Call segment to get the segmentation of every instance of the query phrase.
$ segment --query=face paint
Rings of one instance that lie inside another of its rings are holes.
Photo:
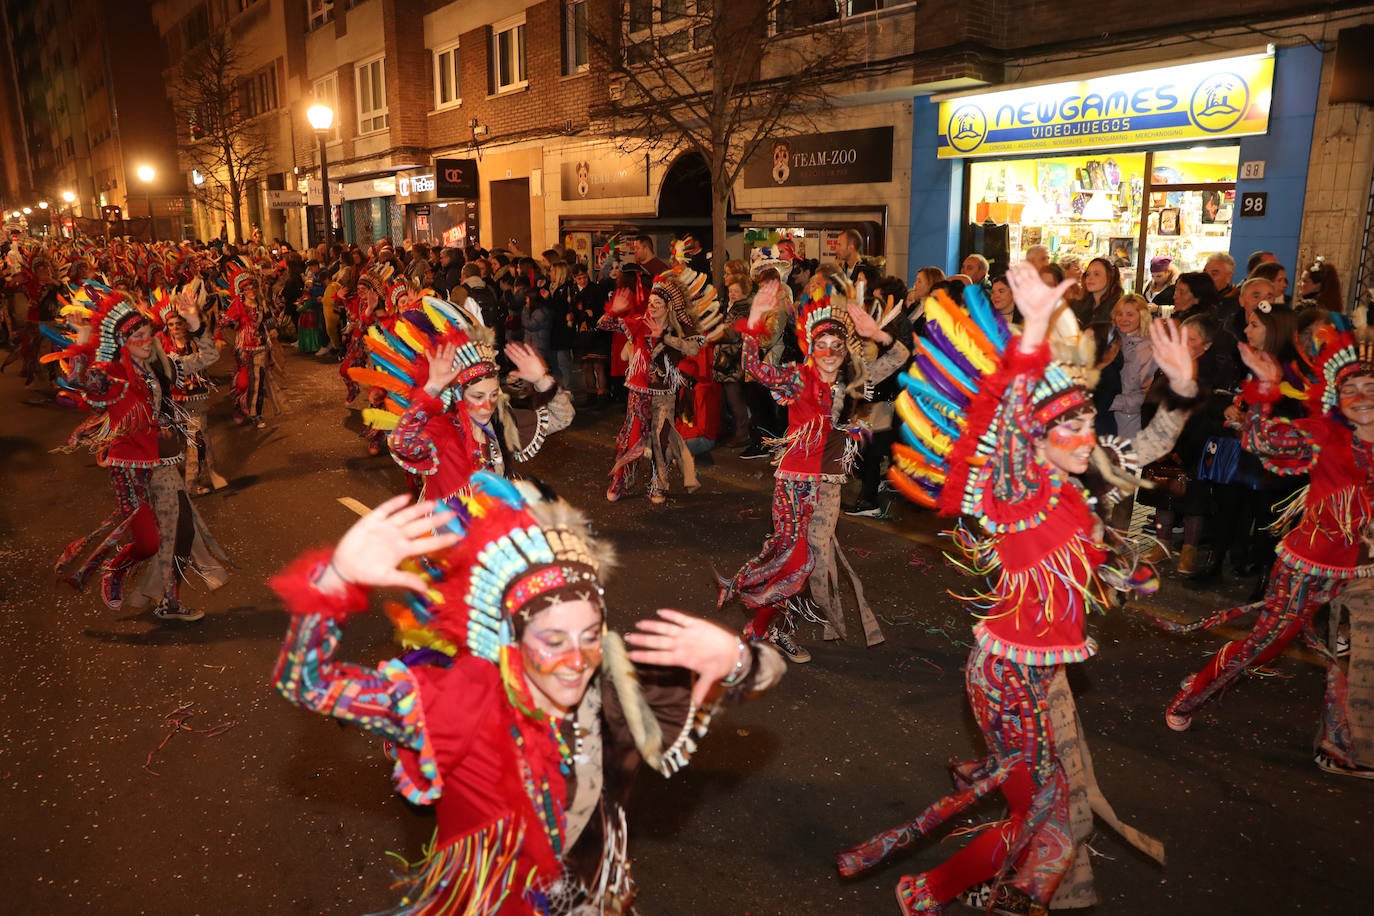
[[[530,671],[540,675],[550,675],[562,667],[578,672],[599,667],[602,655],[599,633],[591,642],[595,644],[552,647],[540,644],[525,646],[525,661]]]
[[[844,346],[841,342],[830,339],[823,339],[817,341],[813,346],[814,353],[818,356],[825,356],[840,353],[844,351]]]
[[[1091,428],[1081,432],[1072,430],[1067,424],[1062,424],[1052,428],[1049,432],[1048,436],[1052,444],[1059,448],[1070,450],[1096,445],[1097,439],[1095,432]]]

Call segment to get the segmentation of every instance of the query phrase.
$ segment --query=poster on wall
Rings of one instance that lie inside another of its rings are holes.
[[[888,127],[800,135],[764,141],[744,166],[744,185],[747,189],[888,182],[892,180],[894,128]]]
[[[560,164],[560,192],[563,200],[569,201],[648,196],[649,191],[647,154],[630,156],[619,156],[600,158],[582,158]]]

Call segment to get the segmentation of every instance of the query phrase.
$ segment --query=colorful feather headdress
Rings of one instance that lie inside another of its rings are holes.
[[[903,388],[894,405],[902,423],[888,478],[909,500],[949,515],[977,514],[971,471],[988,461],[999,440],[1000,397],[1011,380],[1003,369],[1005,354],[1014,339],[1007,324],[975,285],[964,289],[964,309],[957,305],[941,290],[925,301],[926,336],[916,338],[913,363],[899,378]],[[1056,340],[1056,355],[1031,394],[1036,425],[1043,428],[1058,417],[1092,403],[1091,390],[1093,383],[1091,337]]]
[[[654,280],[650,295],[657,295],[664,299],[668,309],[674,329],[681,336],[692,336],[700,333],[696,323],[696,316],[692,308],[692,301],[688,289],[672,270],[661,273]]]
[[[1349,378],[1365,375],[1374,376],[1374,339],[1367,337],[1358,340],[1352,333],[1328,328],[1321,332],[1322,347],[1314,363],[1315,383],[1307,390],[1307,398],[1310,404],[1318,405],[1322,414],[1330,417],[1338,412],[1339,386]]]
[[[854,342],[853,323],[848,313],[849,297],[844,287],[835,280],[817,276],[798,299],[796,328],[797,342],[803,354],[809,354],[812,342],[819,333],[826,331],[837,334],[848,343]]]
[[[427,378],[429,369],[428,354],[441,345],[450,343],[458,346],[455,358],[459,371],[455,383],[438,395],[447,408],[461,397],[462,386],[499,373],[492,332],[480,323],[480,313],[431,296],[423,296],[418,306],[377,322],[369,327],[365,341],[369,363],[367,367],[349,368],[349,376],[361,385],[379,388],[387,393],[381,407],[364,409],[364,421],[374,429],[392,430],[409,405],[411,392]]]
[[[386,606],[404,644],[437,647],[434,639],[500,666],[511,701],[523,710],[529,701],[518,658],[517,625],[559,601],[588,600],[605,610],[601,578],[615,561],[610,548],[593,538],[586,517],[562,500],[528,482],[515,483],[483,470],[473,475],[470,487],[440,502],[435,512],[451,510],[456,516],[439,531],[461,534],[463,540],[447,551],[406,561],[402,568],[417,573],[432,586],[423,594],[408,592],[403,600]]]

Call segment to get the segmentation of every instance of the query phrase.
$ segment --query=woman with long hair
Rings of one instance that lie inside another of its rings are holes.
[[[766,537],[762,551],[728,579],[720,578],[720,606],[738,597],[753,616],[744,633],[752,638],[771,640],[794,662],[809,662],[811,654],[789,636],[801,618],[822,621],[827,639],[842,639],[846,631],[839,587],[839,572],[846,572],[855,593],[867,643],[872,646],[885,639],[863,596],[862,587],[844,557],[835,535],[843,483],[849,478],[865,430],[853,420],[857,403],[868,398],[870,386],[899,370],[910,351],[849,297],[854,291],[842,274],[823,264],[798,302],[797,339],[804,361],[773,366],[762,359],[760,341],[771,335],[766,322],[775,305],[762,289],[755,295],[743,334],[744,369],[772,392],[774,399],[788,408],[788,432],[770,443],[778,456],[772,504],[773,531]],[[880,353],[871,362],[864,357],[863,341],[874,341]]]
[[[212,590],[227,582],[226,558],[187,497],[182,469],[186,448],[181,414],[175,409],[172,393],[176,383],[216,362],[219,353],[201,321],[199,283],[177,295],[175,308],[195,343],[189,355],[166,354],[158,344],[149,318],[118,292],[88,287],[87,304],[70,307],[67,315],[77,331],[76,345],[60,354],[69,364],[68,379],[91,414],[72,434],[63,451],[85,447],[94,451],[100,464],[108,469],[118,505],[97,530],[67,545],[56,565],[59,575],[89,550],[90,554],[63,579],[80,591],[91,573],[99,571],[102,601],[113,610],[122,608],[128,592],[130,606],[144,607],[153,602],[157,619],[187,622],[202,619],[204,613],[181,605],[181,583],[193,570]],[[128,578],[141,562],[147,565],[135,589],[128,588]]]

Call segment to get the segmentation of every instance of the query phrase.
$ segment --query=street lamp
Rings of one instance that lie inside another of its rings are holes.
[[[61,192],[61,196],[66,205],[67,216],[71,223],[71,237],[75,238],[74,204],[76,199],[75,193],[69,190]]]
[[[307,119],[319,138],[319,150],[325,242],[327,248],[332,246],[332,222],[326,152],[327,135],[334,121],[334,111],[327,105],[317,103],[307,110]]]
[[[151,165],[144,164],[137,167],[136,172],[137,176],[145,185],[145,192],[147,207],[150,223],[150,241],[156,241],[156,228],[151,199],[151,184],[155,177],[155,171]]]

